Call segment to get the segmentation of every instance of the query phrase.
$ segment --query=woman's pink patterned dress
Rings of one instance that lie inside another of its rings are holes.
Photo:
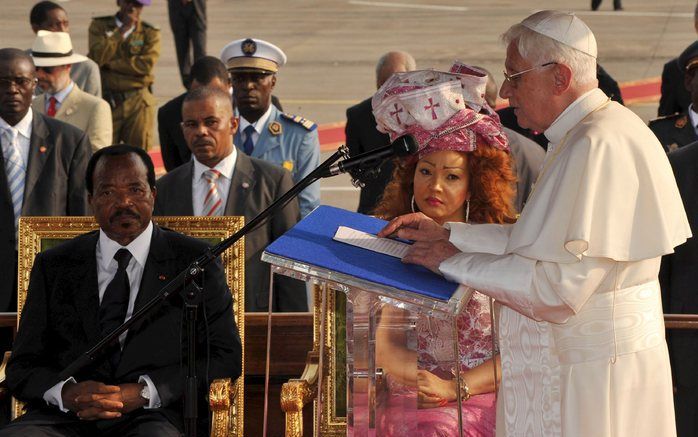
[[[402,417],[403,405],[415,405],[417,396],[416,388],[390,382],[387,414],[381,414],[377,419],[377,435],[386,436],[449,437],[458,436],[458,420],[457,403],[453,402],[442,407],[421,409],[417,410],[417,417]],[[463,312],[457,317],[457,328],[459,345],[461,370],[467,370],[476,366],[492,357],[491,319],[489,301],[487,297],[479,293],[475,292]],[[451,322],[424,316],[420,318],[417,325],[417,345],[419,357],[419,368],[427,370],[444,379],[453,379],[451,371],[453,350]],[[462,402],[463,435],[470,437],[492,437],[495,433],[495,393],[472,396],[467,402]]]

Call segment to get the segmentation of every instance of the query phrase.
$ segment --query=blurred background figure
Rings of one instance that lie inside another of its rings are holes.
[[[116,15],[97,17],[93,19],[89,29],[89,51],[88,56],[100,66],[103,88],[103,97],[112,107],[113,135],[113,143],[127,143],[147,150],[154,145],[153,133],[157,103],[151,89],[154,81],[154,67],[160,55],[160,32],[158,28],[144,21],[140,17],[144,5],[150,5],[151,0],[116,0],[119,9]]]
[[[191,81],[190,72],[193,63],[206,55],[206,32],[207,28],[206,7],[206,0],[168,0],[168,11],[170,26],[174,37],[177,60],[183,85],[188,89]]]
[[[34,43],[31,52],[36,68],[36,75],[38,79],[38,84],[45,92],[37,96],[32,103],[33,110],[65,122],[77,127],[87,134],[93,149],[97,149],[110,145],[112,140],[112,126],[111,109],[105,100],[82,91],[71,79],[70,74],[72,67],[88,60],[88,58],[74,52],[69,34],[62,32],[52,32],[40,30]]]
[[[352,157],[389,144],[389,136],[376,130],[376,121],[371,108],[371,98],[367,98],[358,104],[347,109],[346,114],[347,123],[345,127],[346,143]],[[394,168],[392,160],[386,160],[380,167],[379,172],[375,178],[368,178],[363,181],[365,185],[361,188],[358,212],[365,214],[371,214],[391,176]],[[376,89],[380,88],[387,79],[394,73],[412,71],[416,69],[416,63],[414,59],[408,52],[394,51],[383,54],[376,65]]]
[[[685,65],[685,60],[681,60],[689,53],[695,51],[694,46],[698,43],[694,41],[676,58],[670,60],[664,64],[661,77],[661,95],[658,110],[658,116],[664,116],[685,112],[691,102],[691,98],[689,92],[685,89],[683,78],[684,74],[681,65]],[[694,28],[697,35],[698,33],[698,2],[694,9]]]
[[[40,30],[70,33],[69,20],[66,11],[59,5],[51,1],[42,1],[35,4],[30,13],[30,22],[33,32],[36,33]],[[99,66],[92,60],[86,57],[85,61],[73,65],[70,72],[70,79],[81,89],[87,93],[100,97],[102,96],[102,87]]]

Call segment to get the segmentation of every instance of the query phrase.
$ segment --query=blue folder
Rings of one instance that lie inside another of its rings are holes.
[[[374,234],[384,227],[387,221],[329,206],[320,206],[266,248],[266,253],[351,276],[381,285],[390,287],[446,302],[455,294],[458,284],[451,282],[421,266],[403,264],[400,259],[336,241],[332,239],[340,225]]]

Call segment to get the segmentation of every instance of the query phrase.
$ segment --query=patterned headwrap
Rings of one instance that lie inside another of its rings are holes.
[[[422,70],[395,74],[388,79],[372,98],[372,106],[379,131],[389,134],[391,141],[403,135],[412,134],[421,146],[418,153],[419,158],[438,150],[450,150],[468,152],[475,150],[478,137],[488,145],[509,152],[508,140],[502,128],[498,115],[487,104],[484,97],[487,81],[487,74],[481,70],[456,62],[448,73],[434,70]]]

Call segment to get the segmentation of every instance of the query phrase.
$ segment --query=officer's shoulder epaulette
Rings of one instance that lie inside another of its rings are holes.
[[[146,21],[142,21],[141,23],[143,27],[152,29],[156,30],[160,30],[159,26],[154,25]]]
[[[674,114],[666,115],[657,117],[653,119],[649,120],[649,124],[651,124],[664,121],[665,120],[672,120],[685,114],[680,113],[676,113]]]
[[[279,114],[285,119],[289,120],[304,127],[306,130],[311,131],[315,130],[318,126],[314,122],[303,117],[296,115],[284,113]]]

